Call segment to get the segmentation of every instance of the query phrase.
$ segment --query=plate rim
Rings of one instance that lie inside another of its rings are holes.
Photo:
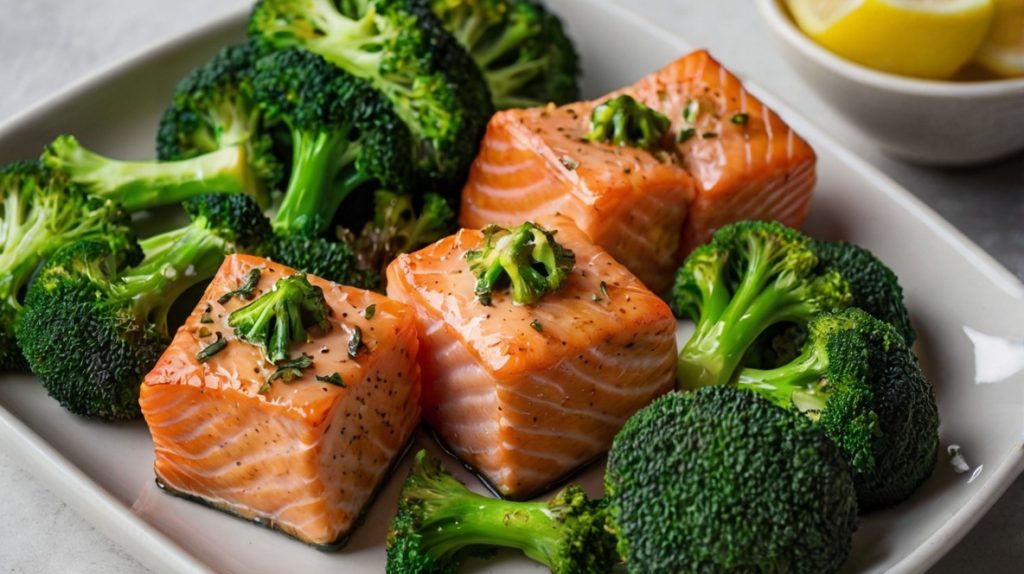
[[[4,450],[63,500],[144,564],[154,570],[206,574],[213,571],[170,537],[136,514],[0,404],[0,434]],[[844,146],[813,122],[749,79],[743,79],[744,86],[802,133],[868,179],[890,199],[916,213],[921,221],[950,245],[974,261],[987,278],[1014,298],[1024,300],[1024,283],[993,257],[919,198],[880,170]],[[177,51],[198,39],[235,29],[248,14],[248,8],[240,8],[171,38],[153,42],[78,79],[0,122],[0,138],[36,120],[50,108],[74,100],[79,94],[146,65],[150,61]],[[1024,440],[1023,436],[1000,466],[991,474],[986,486],[952,514],[944,524],[892,568],[892,572],[922,572],[934,564],[965,536],[1005,492],[1024,469]],[[563,2],[585,2],[599,6],[616,17],[648,30],[658,39],[685,52],[695,49],[685,39],[612,0],[557,0]]]

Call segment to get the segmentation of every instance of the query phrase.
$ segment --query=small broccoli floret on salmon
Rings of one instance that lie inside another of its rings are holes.
[[[443,25],[468,52],[483,74],[489,88],[495,109],[534,107],[549,103],[564,104],[578,100],[577,77],[579,73],[577,54],[560,21],[541,4],[532,0],[431,0],[430,7]]]
[[[185,206],[192,220],[187,226],[136,242],[132,237],[114,245],[111,241],[83,240],[64,247],[47,262],[30,288],[16,336],[32,369],[49,393],[73,413],[109,420],[131,419],[139,414],[138,396],[139,384],[169,342],[168,310],[185,290],[212,277],[228,252],[261,243],[271,231],[258,206],[248,196],[218,194],[195,197]]]
[[[292,344],[306,340],[308,330],[314,327],[324,332],[329,328],[328,313],[322,289],[310,284],[304,275],[294,275],[278,280],[273,288],[245,306],[235,310],[229,315],[228,324],[233,328],[237,338],[260,347],[270,362],[277,363],[289,359]]]
[[[875,319],[858,308],[816,317],[808,327],[809,336],[801,354],[788,364],[769,370],[744,369],[739,372],[737,385],[757,392],[781,407],[801,413],[820,425],[841,450],[853,469],[861,510],[867,511],[892,505],[906,498],[930,475],[936,463],[939,419],[932,389],[899,332],[888,323]]]
[[[425,3],[415,0],[344,1],[339,4],[328,0],[261,0],[254,8],[249,25],[250,36],[274,49],[297,47],[320,56],[347,73],[364,80],[380,93],[411,132],[415,145],[410,149],[418,172],[426,177],[458,185],[473,158],[492,109],[486,84],[472,60],[444,29]]]
[[[585,135],[586,139],[595,142],[604,142],[644,149],[653,152],[664,149],[666,135],[670,126],[670,119],[663,114],[639,102],[628,95],[621,95],[595,107],[591,116],[590,131]]]
[[[615,538],[606,527],[607,513],[603,503],[589,499],[579,486],[568,486],[547,502],[512,502],[480,495],[470,491],[443,468],[440,463],[425,451],[420,451],[402,490],[398,511],[388,536],[386,573],[391,574],[427,574],[455,572],[466,556],[496,548],[510,548],[522,551],[527,557],[546,566],[555,574],[597,574],[606,572],[619,560],[615,550]]]
[[[531,222],[527,222],[515,227],[505,228],[492,224],[483,230],[485,245],[480,249],[468,251],[465,256],[470,269],[477,279],[475,293],[482,304],[490,305],[493,292],[507,282],[511,285],[512,301],[518,305],[531,305],[546,294],[559,290],[567,279],[575,264],[575,255],[556,241],[554,233]]]

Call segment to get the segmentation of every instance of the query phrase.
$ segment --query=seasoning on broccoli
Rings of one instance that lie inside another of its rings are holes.
[[[305,275],[293,275],[278,280],[271,289],[245,306],[231,312],[227,323],[234,329],[236,337],[261,348],[269,361],[276,364],[289,359],[291,345],[307,340],[309,329],[315,327],[325,332],[329,327],[328,310],[322,289],[309,283]]]
[[[477,279],[475,292],[482,305],[491,305],[494,292],[507,283],[511,285],[511,300],[518,305],[531,305],[547,294],[558,290],[565,284],[575,264],[575,254],[555,241],[555,233],[542,228],[531,222],[527,222],[515,227],[509,228],[490,225],[483,229],[484,247],[466,252],[465,256],[471,271]]]

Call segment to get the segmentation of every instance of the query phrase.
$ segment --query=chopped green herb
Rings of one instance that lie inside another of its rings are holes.
[[[693,128],[687,128],[679,131],[676,139],[677,143],[684,143],[690,139],[696,134],[696,130]]]
[[[531,327],[535,330],[539,332],[543,332],[543,325],[537,320],[533,320],[530,324]]]
[[[362,339],[362,331],[359,326],[354,327],[352,335],[348,345],[348,353],[349,357],[354,358],[358,355],[360,348],[364,346]]]
[[[313,365],[313,358],[304,353],[301,357],[283,362],[279,364],[277,369],[267,380],[267,384],[272,383],[274,380],[281,379],[286,383],[302,376],[302,369],[307,368]]]
[[[209,303],[204,310],[200,318],[200,323],[206,324],[210,324],[214,322],[213,317],[212,319],[211,313],[212,309]]]
[[[326,376],[318,375],[316,377],[317,380],[323,382],[344,388],[347,387],[339,373],[336,372]]]
[[[272,385],[270,380],[268,380],[263,383],[258,391],[258,394],[264,394],[269,391]]]
[[[606,282],[602,280],[599,285],[599,288],[601,293],[604,298],[609,298]]]
[[[372,304],[367,306],[363,314],[365,319],[369,320],[373,318],[375,314],[376,308],[376,304]]]
[[[718,134],[715,132],[705,132],[701,135],[703,139],[709,139],[716,138]]]
[[[249,299],[258,284],[261,277],[261,268],[255,267],[250,270],[245,282],[241,286],[234,290],[225,293],[217,300],[221,305],[225,304],[233,297],[238,297],[242,299]]]
[[[204,362],[225,348],[227,344],[227,340],[223,336],[221,332],[217,332],[215,341],[198,352],[195,358],[200,362]]]
[[[572,171],[578,168],[580,164],[578,161],[568,156],[563,155],[559,157],[559,161],[567,170]]]
[[[682,116],[684,120],[691,124],[695,122],[699,114],[700,108],[700,104],[698,100],[694,99],[689,101],[683,109]]]
[[[746,113],[737,113],[731,117],[730,121],[734,124],[741,125],[747,124],[750,116]]]
[[[602,297],[601,297],[596,294],[595,294],[593,295],[592,296],[592,301],[595,302],[599,302],[603,300]]]

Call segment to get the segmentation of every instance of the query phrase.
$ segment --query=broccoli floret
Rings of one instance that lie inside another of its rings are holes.
[[[309,283],[305,275],[295,275],[277,280],[272,289],[246,305],[233,311],[228,318],[228,323],[234,330],[237,338],[260,347],[269,361],[275,364],[290,359],[290,345],[307,340],[307,330],[315,327],[325,332],[329,329],[328,310],[322,289]]]
[[[936,463],[939,419],[932,389],[902,337],[891,324],[875,319],[860,309],[852,308],[835,313],[819,315],[808,325],[808,339],[801,354],[789,364],[769,370],[743,369],[739,373],[736,385],[756,391],[778,405],[804,414],[823,428],[826,434],[841,450],[853,469],[861,510],[867,511],[892,505],[906,498],[930,475]]]
[[[399,194],[385,190],[378,190],[375,195],[375,214],[373,220],[366,224],[355,242],[355,246],[360,268],[382,277],[386,267],[398,254],[407,253],[434,242],[448,234],[454,225],[455,215],[448,203],[439,195],[428,193],[423,196],[423,204],[417,217],[412,196],[405,194]]]
[[[589,141],[613,143],[620,146],[634,147],[654,152],[664,149],[666,135],[671,122],[666,116],[626,95],[621,95],[596,106],[591,114],[590,130],[584,137]]]
[[[252,13],[249,29],[252,36],[276,49],[300,47],[318,55],[352,75],[366,80],[383,95],[410,130],[415,145],[410,148],[419,173],[434,179],[458,185],[474,157],[492,108],[487,87],[478,69],[466,53],[444,29],[425,3],[415,0],[345,1],[339,6],[332,0],[260,0]]]
[[[0,372],[28,368],[15,341],[14,333],[22,305],[23,292],[40,262],[66,243],[85,238],[115,238],[130,233],[128,216],[120,206],[111,201],[88,195],[71,185],[58,173],[52,173],[38,162],[21,161],[10,164],[0,170],[0,314]]]
[[[291,131],[293,155],[291,174],[283,202],[273,220],[275,230],[283,234],[319,235],[325,231],[342,202],[356,189],[371,182],[399,189],[411,189],[413,185],[408,157],[411,146],[409,132],[393,112],[390,105],[366,82],[333,66],[315,54],[296,49],[288,49],[259,60],[254,82],[256,95],[269,118],[282,120]]]
[[[130,212],[178,203],[203,194],[214,193],[250,195],[264,206],[269,202],[269,196],[265,186],[250,164],[250,153],[246,145],[238,144],[188,159],[164,162],[156,161],[126,161],[109,158],[85,148],[72,135],[62,135],[47,146],[42,157],[42,162],[53,170],[64,173],[69,181],[90,194],[117,202]]]
[[[577,54],[560,21],[541,4],[532,0],[430,0],[431,7],[444,26],[468,52],[482,72],[490,90],[493,103],[497,109],[533,107],[549,103],[564,104],[578,100],[577,77],[579,73]]]
[[[31,367],[49,393],[71,412],[108,420],[129,419],[139,415],[138,394],[140,382],[169,342],[167,315],[172,304],[187,289],[213,276],[228,252],[265,241],[271,230],[260,209],[248,196],[216,194],[196,197],[185,205],[192,222],[185,227],[136,242],[132,237],[113,245],[111,241],[82,240],[62,248],[49,259],[27,292],[24,310],[17,331],[17,339]]]
[[[223,48],[207,63],[195,69],[179,83],[160,121],[157,138],[157,156],[162,162],[189,159],[236,145],[244,145],[247,150],[246,159],[255,177],[253,183],[262,186],[267,190],[277,189],[283,180],[283,168],[275,153],[272,132],[273,126],[268,126],[254,98],[252,79],[258,55],[258,48],[249,42]],[[266,193],[258,189],[260,199]]]
[[[847,307],[852,299],[847,281],[834,269],[820,270],[809,238],[779,223],[752,221],[728,225],[718,230],[710,242],[696,249],[680,268],[672,291],[671,304],[677,315],[694,319],[697,323],[695,332],[680,353],[677,374],[680,385],[689,388],[729,383],[750,346],[772,325],[788,322],[806,324],[818,313]]]
[[[617,561],[614,538],[606,527],[607,514],[602,502],[590,500],[579,486],[566,487],[548,502],[514,502],[491,498],[471,492],[443,468],[440,463],[425,451],[419,451],[401,493],[398,512],[388,536],[386,573],[391,574],[427,574],[454,573],[464,557],[482,549],[501,547],[517,549],[533,560],[543,564],[556,574],[597,574],[607,572]]]
[[[914,343],[916,334],[911,324],[908,311],[904,303],[903,290],[894,272],[867,249],[845,242],[837,242],[816,240],[812,244],[812,248],[819,260],[819,269],[826,269],[830,268],[838,270],[849,283],[852,297],[852,306],[862,309],[875,318],[891,324],[902,337],[908,346]]]
[[[482,305],[491,305],[493,292],[499,288],[506,276],[511,285],[513,303],[519,305],[531,305],[546,294],[560,289],[567,280],[575,264],[575,254],[555,241],[555,232],[544,229],[531,222],[526,222],[516,227],[504,228],[492,224],[483,229],[484,244],[482,248],[468,251],[465,255],[469,268],[477,279],[475,292]]]
[[[303,272],[338,283],[366,289],[374,289],[380,283],[375,273],[365,271],[358,266],[356,254],[350,243],[343,241],[334,241],[319,237],[310,237],[295,234],[291,235],[277,235],[261,249],[260,255]]]
[[[630,572],[772,572],[819,573],[838,571],[850,552],[857,511],[856,498],[848,466],[833,443],[807,419],[779,408],[755,394],[729,387],[702,389],[694,393],[673,392],[660,398],[630,418],[614,440],[605,472],[605,490],[619,540],[619,550]]]

